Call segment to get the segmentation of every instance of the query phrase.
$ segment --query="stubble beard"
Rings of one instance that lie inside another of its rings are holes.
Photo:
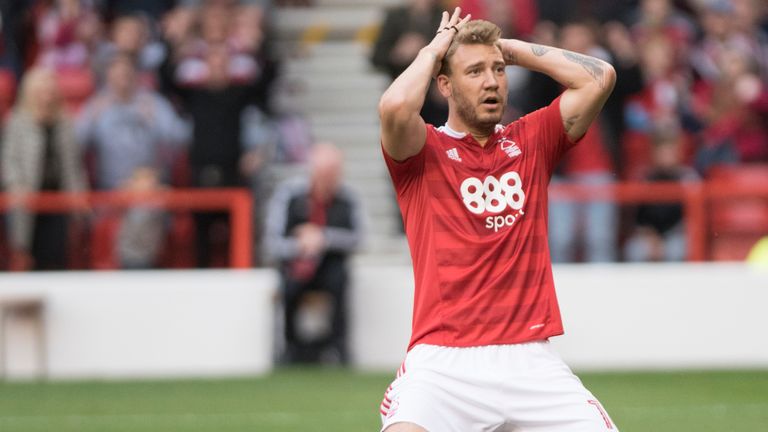
[[[478,132],[490,134],[494,130],[496,125],[500,123],[502,119],[506,103],[505,99],[501,101],[501,110],[497,113],[486,113],[482,119],[478,112],[479,107],[478,104],[474,104],[466,97],[464,93],[453,92],[454,99],[458,116],[464,122],[466,126]]]

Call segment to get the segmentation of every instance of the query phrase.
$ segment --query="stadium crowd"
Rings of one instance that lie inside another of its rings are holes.
[[[758,0],[622,0],[508,0],[504,1],[458,0],[452,2],[476,18],[488,19],[503,28],[504,37],[517,38],[587,54],[610,62],[617,69],[618,83],[602,114],[579,144],[561,162],[552,183],[603,185],[624,181],[692,181],[726,175],[751,164],[756,178],[768,179],[768,109],[768,4]],[[611,202],[597,201],[584,202],[554,201],[550,207],[550,246],[553,262],[587,261],[591,262],[683,260],[686,256],[686,240],[682,205],[645,203],[634,209],[620,208]],[[413,0],[387,14],[370,61],[393,77],[399,74],[430,39],[443,5],[439,1]],[[507,116],[509,121],[548,104],[563,90],[549,77],[512,67],[508,71],[510,94]],[[442,99],[428,97],[421,116],[441,125],[448,109]],[[765,215],[761,220],[768,221],[768,207],[751,209]]]
[[[278,122],[280,115],[270,97],[279,73],[277,57],[271,50],[270,11],[275,7],[311,7],[312,1],[228,0],[0,0],[0,115],[3,119],[0,161],[3,191],[17,196],[36,191],[147,190],[188,187],[199,188],[250,187],[258,197],[270,162],[300,162],[306,159],[309,131],[301,130],[303,123]],[[432,35],[436,15],[445,8],[457,4],[476,18],[487,18],[503,28],[505,35],[584,53],[610,61],[618,71],[618,85],[602,117],[560,167],[554,182],[607,185],[622,180],[684,181],[715,176],[722,165],[768,164],[768,7],[762,0],[410,0],[388,13],[372,46],[372,63],[395,77]],[[93,267],[151,268],[161,266],[227,266],[228,221],[225,213],[171,214],[146,204],[121,213],[98,208],[79,215],[31,214],[19,206],[5,216],[0,241],[0,267],[18,270]],[[608,202],[552,205],[552,250],[555,261],[682,260],[686,246],[680,205],[644,205],[628,213]],[[509,120],[547,104],[560,90],[552,80],[511,69]],[[438,98],[426,105],[424,115],[437,124],[446,111]],[[87,263],[72,261],[71,244],[89,244]]]

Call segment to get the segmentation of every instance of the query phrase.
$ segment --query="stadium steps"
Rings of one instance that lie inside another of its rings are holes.
[[[284,76],[296,90],[289,96],[295,105],[301,107],[309,122],[316,140],[328,140],[339,146],[345,154],[345,179],[359,192],[368,222],[364,252],[355,257],[356,262],[402,264],[410,262],[406,241],[400,230],[401,223],[389,177],[382,159],[379,138],[378,99],[389,82],[388,77],[374,70],[368,60],[373,29],[377,29],[383,18],[385,7],[402,4],[402,0],[316,0],[314,8],[283,8],[276,11],[276,47],[284,58],[283,70]],[[295,173],[296,169],[292,168],[281,173],[280,177]]]

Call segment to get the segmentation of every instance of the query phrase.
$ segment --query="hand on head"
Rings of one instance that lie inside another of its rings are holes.
[[[461,8],[457,7],[451,16],[447,11],[443,11],[441,22],[435,36],[426,48],[430,50],[435,55],[436,61],[436,67],[433,74],[435,76],[440,69],[441,63],[453,39],[460,29],[471,17],[471,15],[467,15],[462,18],[460,16],[461,12]]]

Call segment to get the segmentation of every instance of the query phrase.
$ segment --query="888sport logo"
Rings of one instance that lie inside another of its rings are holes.
[[[473,177],[466,178],[461,184],[460,189],[462,200],[466,208],[473,214],[480,215],[487,212],[494,214],[487,217],[485,227],[496,232],[502,227],[513,225],[518,217],[524,214],[523,208],[526,197],[523,188],[522,180],[519,174],[513,170],[504,174],[500,178],[490,175],[483,180]],[[502,216],[502,213],[509,208],[513,211]]]

